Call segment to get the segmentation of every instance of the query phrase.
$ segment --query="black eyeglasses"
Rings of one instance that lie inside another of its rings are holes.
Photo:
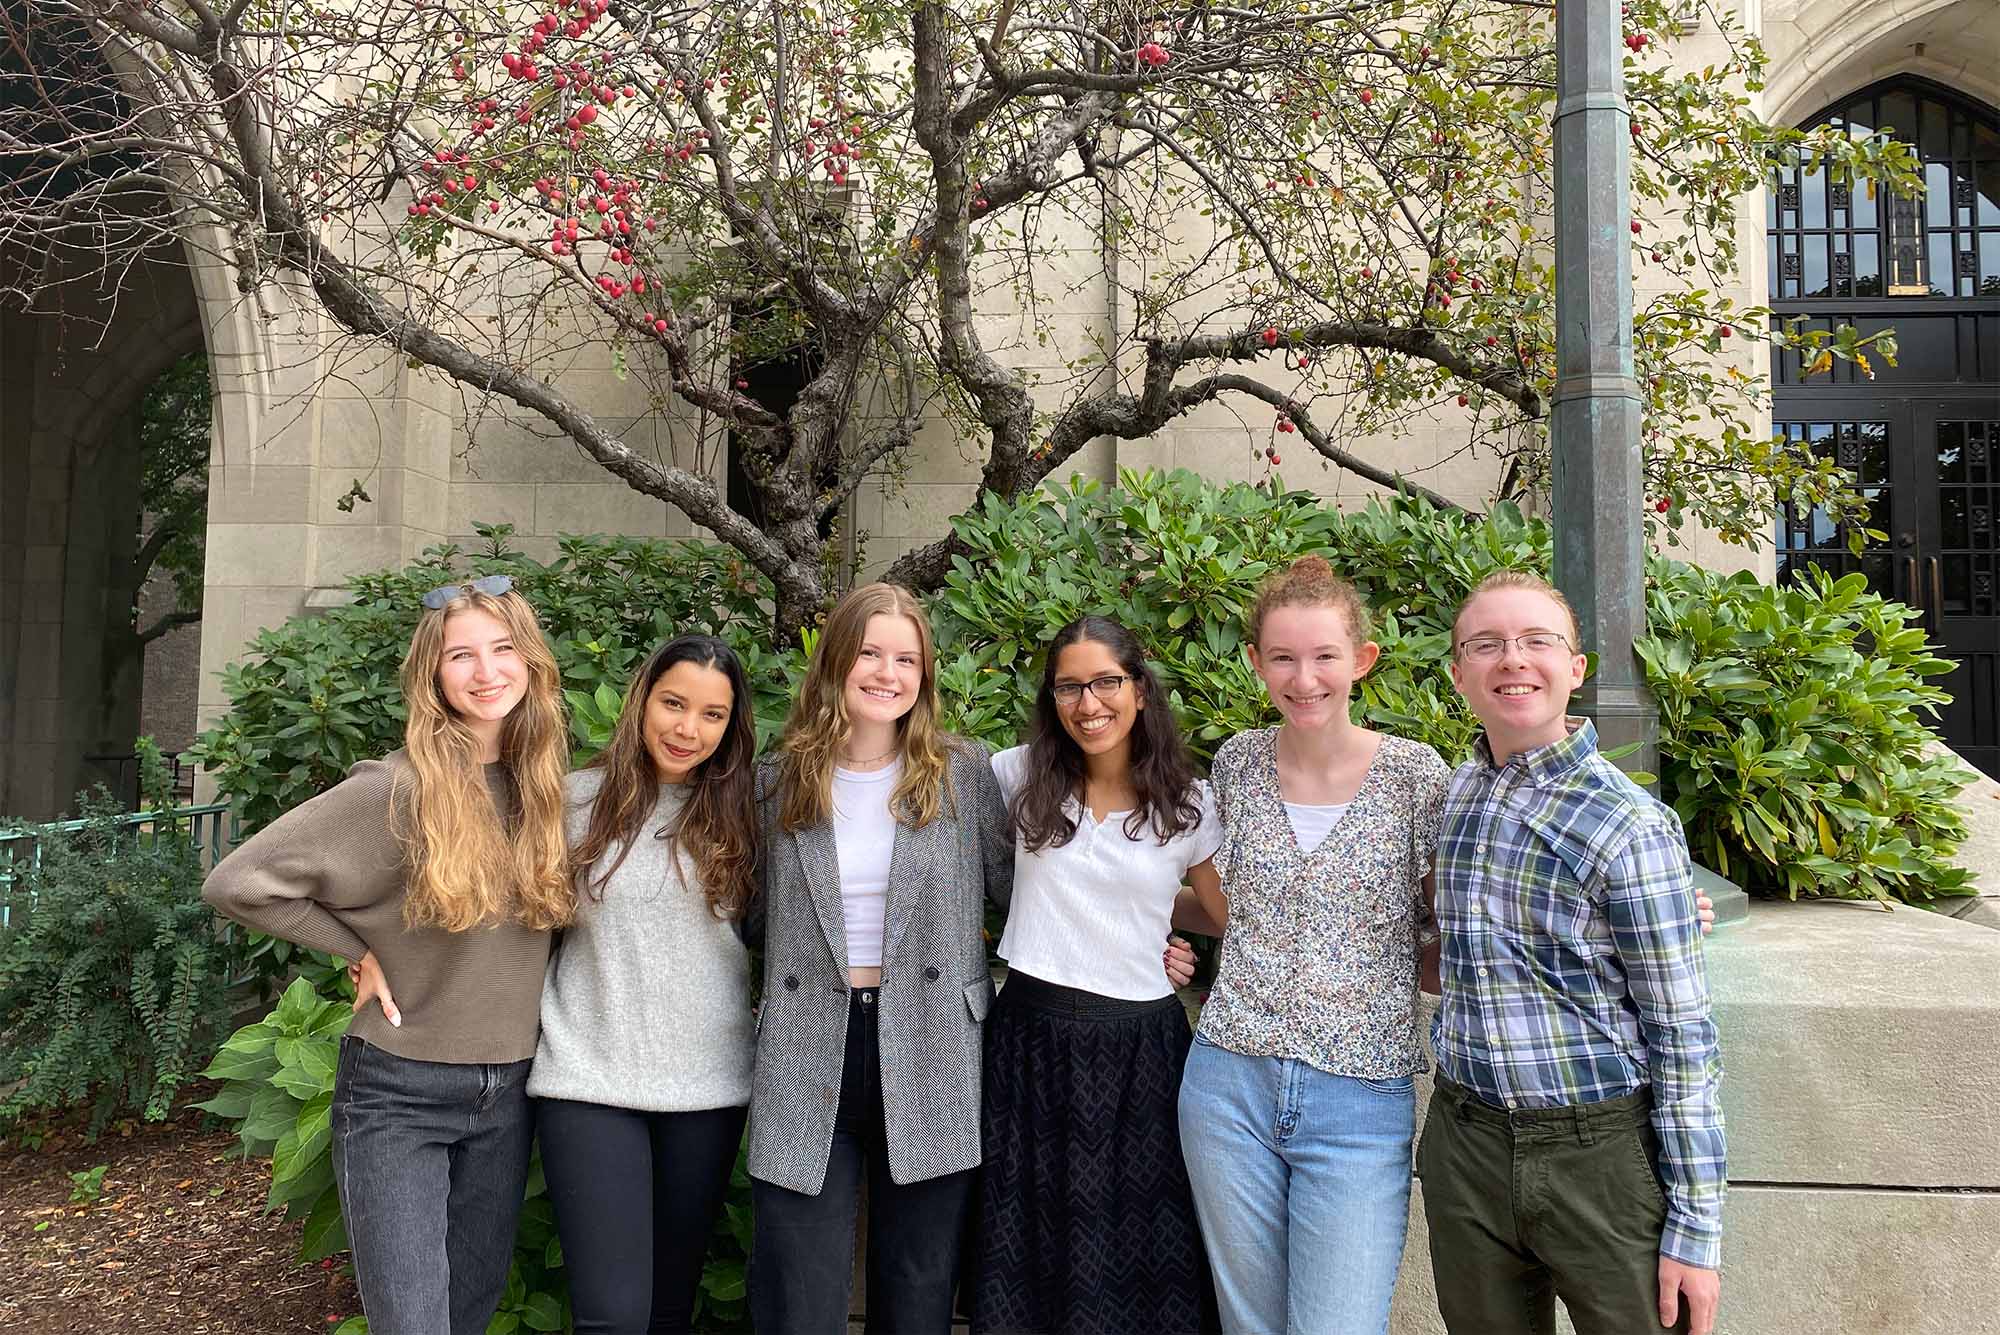
[[[427,610],[441,610],[467,590],[497,598],[511,591],[514,586],[511,577],[503,573],[479,578],[466,582],[444,584],[427,592],[422,596],[421,605]]]
[[[1110,701],[1116,697],[1125,683],[1134,679],[1130,676],[1113,674],[1098,677],[1086,683],[1070,682],[1056,683],[1050,692],[1057,703],[1064,705],[1073,705],[1080,700],[1086,685],[1099,700]]]

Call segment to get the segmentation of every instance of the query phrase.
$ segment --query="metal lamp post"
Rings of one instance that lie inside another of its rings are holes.
[[[1576,608],[1585,649],[1598,655],[1597,671],[1578,694],[1578,709],[1595,720],[1604,749],[1639,744],[1620,764],[1657,774],[1658,711],[1631,646],[1645,632],[1643,482],[1640,447],[1641,398],[1634,372],[1630,244],[1629,119],[1622,68],[1624,50],[1619,0],[1563,0],[1556,7],[1558,97],[1554,123],[1556,370],[1551,421],[1556,582]]]

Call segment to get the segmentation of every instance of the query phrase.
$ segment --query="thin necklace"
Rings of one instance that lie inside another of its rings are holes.
[[[884,752],[877,756],[864,759],[857,759],[843,754],[839,760],[849,768],[875,764],[894,756],[897,752],[899,747],[892,747],[890,751]]]

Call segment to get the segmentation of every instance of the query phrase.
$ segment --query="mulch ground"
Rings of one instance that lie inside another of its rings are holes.
[[[27,1127],[0,1147],[0,1331],[10,1335],[282,1335],[326,1330],[361,1309],[343,1254],[327,1266],[297,1261],[298,1228],[262,1211],[269,1185],[269,1161],[233,1158],[234,1135],[204,1126],[204,1114],[186,1107],[162,1123],[112,1123],[95,1142],[85,1140],[81,1119],[65,1118]],[[72,1202],[72,1173],[86,1172],[106,1165],[96,1200]],[[205,1100],[212,1091],[193,1088],[182,1102]]]

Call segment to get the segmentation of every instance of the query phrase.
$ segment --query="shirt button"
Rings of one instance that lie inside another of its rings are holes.
[[[1480,967],[1477,972],[1479,976],[1484,977],[1488,975],[1488,970],[1484,967]]]
[[[1484,856],[1488,853],[1488,846],[1484,843],[1477,845],[1476,850],[1477,854]]]

